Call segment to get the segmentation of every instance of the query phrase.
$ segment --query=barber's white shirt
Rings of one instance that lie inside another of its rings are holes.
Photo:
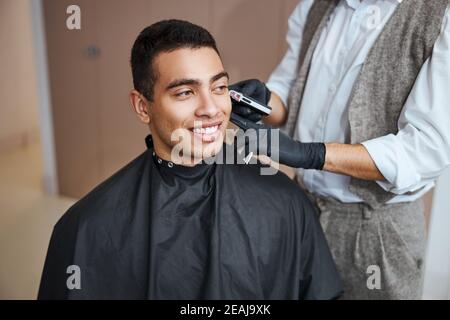
[[[387,203],[414,201],[434,186],[434,181],[450,163],[450,11],[447,7],[440,35],[434,47],[432,55],[424,64],[398,121],[399,132],[363,142],[386,181],[376,181],[384,189],[397,195]],[[348,103],[351,92],[365,59],[383,28],[401,1],[397,0],[341,0],[321,35],[313,57],[296,127],[295,138],[303,142],[332,142],[349,143]],[[286,105],[290,89],[295,79],[299,52],[301,46],[304,24],[314,0],[302,0],[290,17],[287,38],[289,47],[282,61],[271,75],[267,85],[269,89],[278,94]],[[298,169],[297,173],[309,191],[322,196],[330,196],[343,202],[361,202],[362,199],[348,190],[350,177],[323,171]],[[420,190],[414,194],[406,193]]]

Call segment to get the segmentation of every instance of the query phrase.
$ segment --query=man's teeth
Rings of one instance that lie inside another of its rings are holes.
[[[219,126],[217,124],[216,126],[200,128],[194,128],[193,131],[194,133],[203,134],[211,134],[217,131]]]

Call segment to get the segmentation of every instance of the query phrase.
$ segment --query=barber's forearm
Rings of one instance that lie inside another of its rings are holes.
[[[353,145],[349,144],[327,143],[326,146],[325,164],[323,170],[336,173],[348,175],[359,179],[368,180],[386,180],[376,166],[370,155],[362,144]]]
[[[271,96],[269,103],[269,105],[272,109],[272,111],[270,115],[263,119],[265,123],[273,126],[278,127],[282,126],[285,122],[287,117],[287,111],[281,99],[276,93],[272,91]]]

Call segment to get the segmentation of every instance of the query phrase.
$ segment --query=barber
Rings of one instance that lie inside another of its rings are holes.
[[[253,122],[256,130],[282,126],[280,137],[279,162],[296,168],[296,179],[317,205],[321,222],[335,260],[344,282],[345,299],[420,299],[423,275],[425,240],[425,218],[421,197],[434,186],[437,178],[450,163],[450,109],[448,105],[450,82],[450,14],[448,0],[423,1],[415,0],[394,1],[302,0],[290,17],[287,38],[289,48],[281,62],[265,84],[257,80],[242,81],[229,87],[270,106],[273,112],[265,118],[241,104],[233,102],[233,112]]]

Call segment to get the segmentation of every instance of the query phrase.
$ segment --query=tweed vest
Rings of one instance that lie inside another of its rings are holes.
[[[410,93],[421,68],[432,53],[433,47],[440,33],[443,20],[449,0],[404,0],[397,7],[369,52],[354,86],[348,104],[348,113],[350,128],[350,143],[355,144],[371,139],[398,132],[397,123],[402,109]],[[313,54],[321,34],[330,16],[340,0],[316,0],[309,12],[303,33],[302,43],[299,57],[297,77],[291,89],[288,102],[289,110],[286,124],[283,129],[292,137],[295,130],[302,98],[310,67]],[[349,190],[359,196],[374,209],[393,198],[395,194],[385,191],[374,181],[368,181],[352,178],[350,181]]]

